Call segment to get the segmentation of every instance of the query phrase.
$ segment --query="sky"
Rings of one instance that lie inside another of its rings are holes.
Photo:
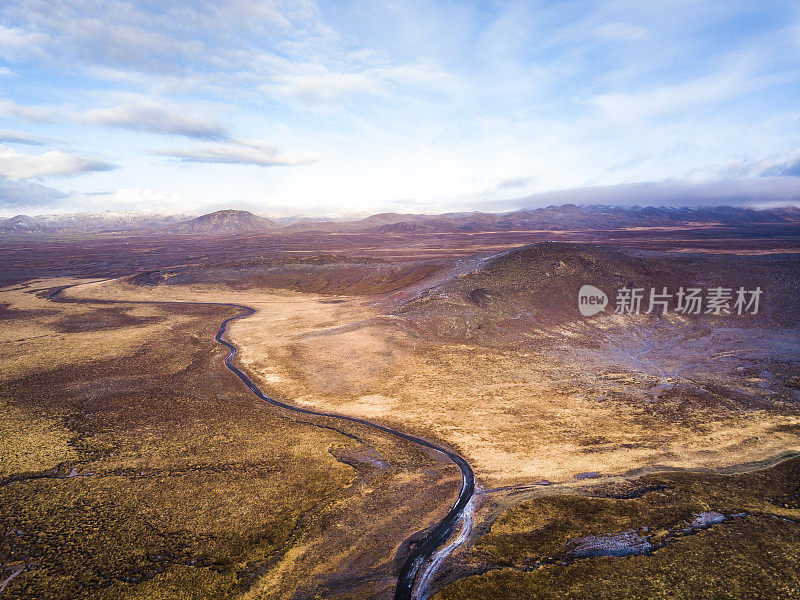
[[[366,2],[294,0],[3,0],[0,4],[0,215],[116,210],[198,213],[236,207],[268,215],[346,216],[389,211],[430,213],[469,210],[506,210],[566,202],[632,205],[744,204],[758,206],[800,203],[800,3],[780,0],[645,0],[493,1],[399,0]]]

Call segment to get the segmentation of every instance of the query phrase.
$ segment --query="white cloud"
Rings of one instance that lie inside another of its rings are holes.
[[[782,177],[786,176],[791,177],[796,177],[800,178],[800,155],[796,154],[793,157],[765,166],[758,174],[763,177]]]
[[[20,59],[42,54],[42,47],[49,42],[49,36],[40,32],[31,31],[20,28],[12,27],[6,27],[0,24],[0,56],[8,60]]]
[[[670,77],[647,77],[644,85],[638,85],[639,89],[635,91],[615,91],[599,94],[589,98],[588,104],[598,109],[603,115],[619,121],[638,121],[659,116],[676,116],[698,107],[726,107],[741,98],[757,92],[769,93],[770,88],[792,83],[797,80],[797,69],[780,69],[775,66],[777,49],[766,43],[747,48],[737,49],[716,58],[713,63],[700,70],[708,74],[688,78],[684,73],[697,72],[697,65],[688,65],[686,71],[672,69]],[[634,87],[631,82],[617,81],[615,88]],[[655,62],[651,69],[657,68],[659,63]]]
[[[188,206],[196,203],[176,192],[141,188],[122,188],[113,192],[93,194],[92,198],[93,202],[89,202],[90,198],[86,198],[86,208],[91,210],[106,209],[118,210],[123,209],[142,211],[168,212],[173,211],[182,211]]]
[[[494,181],[491,190],[500,190],[517,189],[526,187],[533,182],[534,178],[529,176],[519,176],[517,177],[512,177],[499,179]]]
[[[262,142],[254,141],[236,141],[224,143],[209,143],[186,149],[163,149],[153,152],[159,155],[177,158],[186,162],[238,164],[265,166],[294,166],[310,164],[319,160],[316,155],[304,152],[282,151]]]
[[[35,155],[20,154],[9,148],[0,145],[0,176],[15,180],[49,176],[66,176],[97,171],[108,171],[117,167],[101,161],[90,159],[74,154],[66,153],[59,151],[49,151],[43,154]]]
[[[0,113],[23,121],[32,122],[51,122],[58,118],[59,114],[59,109],[51,106],[25,106],[9,100],[4,100],[0,102]]]
[[[94,0],[5,0],[0,6],[0,17],[16,26],[0,29],[0,50],[5,46],[16,51],[20,58],[35,52],[52,62],[71,59],[79,68],[89,64],[113,66],[150,73],[185,72],[188,62],[213,60],[215,53],[212,46],[218,44],[217,51],[224,47],[245,46],[247,37],[286,33],[298,25],[318,19],[316,5],[308,0],[197,0],[193,2],[175,2],[153,3],[130,0],[115,0],[111,3]]]
[[[139,87],[150,92],[155,91],[179,95],[189,90],[223,97],[235,89],[239,99],[243,93],[255,96],[266,94],[291,106],[328,104],[364,94],[381,95],[394,86],[403,95],[408,87],[442,87],[444,71],[432,58],[398,60],[372,48],[353,47],[324,22],[319,7],[311,0],[247,0],[205,1],[151,6],[124,0],[115,0],[112,10],[100,3],[65,0],[28,3],[12,0],[0,12],[22,32],[44,32],[50,46],[42,59],[52,68],[76,70],[91,77]],[[112,119],[134,128],[142,119],[116,114],[89,116]],[[27,109],[16,111],[20,118],[44,120]]]
[[[0,210],[8,209],[15,210],[24,207],[35,207],[51,205],[67,196],[63,193],[54,189],[34,183],[17,181],[10,181],[0,177]]]
[[[189,108],[180,106],[167,106],[151,101],[130,103],[103,109],[93,109],[77,115],[77,119],[88,124],[113,126],[154,133],[179,135],[188,137],[220,140],[228,138],[228,133],[222,125],[211,120],[192,115]]]
[[[264,86],[265,91],[284,100],[298,100],[304,103],[313,104],[321,104],[333,102],[349,96],[355,93],[365,93],[377,91],[375,78],[366,73],[331,72],[321,65],[310,65],[301,73],[294,73],[281,75],[272,83]]]
[[[110,107],[79,111],[67,107],[49,106],[24,106],[11,101],[0,101],[0,112],[16,119],[29,122],[46,122],[67,121],[99,126],[119,127],[137,131],[167,135],[177,135],[195,138],[218,140],[229,139],[229,134],[224,126],[210,118],[195,115],[193,107],[183,105],[165,104],[150,100],[140,100]]]
[[[506,201],[517,208],[543,206],[570,203],[585,205],[648,206],[758,205],[768,202],[800,203],[800,177],[765,177],[761,178],[733,179],[729,180],[644,182],[606,186],[596,186],[539,193],[514,201]]]
[[[330,104],[362,95],[385,96],[394,88],[402,93],[407,93],[412,88],[444,88],[448,83],[449,77],[441,67],[429,61],[380,66],[352,65],[350,69],[333,70],[321,63],[311,63],[293,64],[283,62],[271,67],[274,72],[269,83],[264,84],[261,89],[269,95],[276,97],[290,104],[294,101],[312,105]]]
[[[614,92],[597,95],[589,101],[607,116],[619,121],[633,121],[657,115],[673,113],[687,109],[694,106],[714,104],[735,95],[742,94],[748,90],[745,73],[731,69],[709,76],[668,85],[663,85],[640,92],[626,93]]]
[[[12,130],[0,130],[0,143],[12,143],[42,146],[42,141],[34,136],[23,132]]]

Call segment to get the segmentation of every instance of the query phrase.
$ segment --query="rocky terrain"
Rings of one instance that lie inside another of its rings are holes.
[[[800,282],[800,260],[796,254],[751,257],[698,255],[622,250],[604,245],[547,242],[522,247],[468,263],[454,277],[426,288],[399,307],[394,314],[413,322],[419,332],[478,343],[511,344],[529,343],[534,332],[543,339],[565,333],[563,327],[572,327],[572,339],[581,331],[588,334],[622,323],[614,318],[618,289],[643,288],[641,314],[649,309],[650,288],[661,294],[665,287],[672,295],[666,317],[677,315],[675,294],[681,287],[707,289],[719,286],[750,290],[759,287],[763,290],[758,315],[727,315],[727,319],[701,313],[680,315],[687,325],[735,324],[749,327],[767,322],[792,327],[800,326],[800,302],[792,291]],[[592,319],[582,317],[578,308],[579,289],[587,283],[607,292],[609,303],[604,311]],[[669,319],[659,319],[663,308],[656,305],[646,324],[667,323]]]

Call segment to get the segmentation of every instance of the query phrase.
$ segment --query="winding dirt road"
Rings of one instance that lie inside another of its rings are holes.
[[[221,306],[237,309],[241,313],[223,320],[214,340],[229,349],[224,365],[232,372],[260,399],[274,406],[296,413],[335,419],[364,425],[435,451],[445,456],[459,467],[462,474],[462,483],[458,498],[447,514],[427,535],[423,540],[413,545],[413,550],[400,569],[394,596],[395,600],[423,600],[427,595],[428,586],[440,564],[448,554],[467,539],[471,530],[471,508],[475,489],[474,473],[467,461],[457,454],[422,438],[361,418],[299,407],[270,398],[248,376],[232,362],[238,351],[238,347],[226,338],[225,334],[229,323],[256,313],[254,308],[233,303],[197,302],[190,304]],[[66,289],[81,284],[73,284],[56,288],[47,296],[50,301],[62,303],[175,305],[188,303],[171,301],[146,301],[67,298],[59,295]],[[437,554],[437,550],[450,538],[459,523],[463,523],[461,534],[442,551]]]

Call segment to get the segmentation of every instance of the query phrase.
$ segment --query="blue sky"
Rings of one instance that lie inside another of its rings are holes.
[[[800,5],[789,1],[686,0],[534,1],[457,2],[437,1],[338,2],[230,0],[6,0],[0,4],[0,214],[129,209],[189,212],[236,206],[275,216],[291,214],[339,215],[389,211],[505,210],[554,202],[666,204],[725,203],[769,204],[800,200]]]

